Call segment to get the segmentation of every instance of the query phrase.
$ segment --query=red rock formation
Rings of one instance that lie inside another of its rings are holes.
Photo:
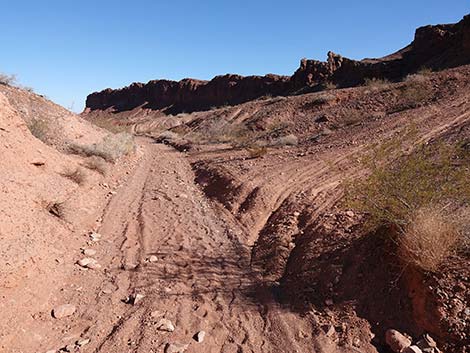
[[[169,113],[210,109],[214,106],[239,104],[266,95],[289,95],[307,91],[320,89],[324,83],[331,82],[341,87],[348,87],[362,84],[366,78],[383,78],[391,80],[398,80],[423,68],[437,70],[470,63],[470,15],[466,15],[458,24],[452,24],[420,27],[416,31],[414,41],[402,50],[383,58],[377,59],[352,60],[330,52],[326,62],[302,59],[298,70],[290,77],[273,75],[244,77],[230,74],[216,77],[209,81],[186,79],[180,81],[158,80],[151,81],[146,84],[134,83],[127,87],[116,90],[108,89],[90,94],[87,98],[86,110],[107,110],[120,111],[131,110],[138,107],[154,109],[164,109]]]

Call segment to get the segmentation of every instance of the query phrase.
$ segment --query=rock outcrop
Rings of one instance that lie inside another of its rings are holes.
[[[367,79],[375,78],[393,80],[398,80],[423,68],[438,70],[470,63],[470,15],[466,15],[459,23],[422,27],[417,29],[412,43],[394,54],[378,59],[351,60],[329,51],[326,62],[302,59],[299,68],[291,77],[274,75],[244,77],[230,74],[216,77],[209,81],[190,79],[184,79],[178,82],[166,80],[154,80],[147,83],[135,83],[118,90],[108,89],[90,94],[86,102],[86,111],[110,109],[115,112],[132,110],[138,107],[157,110],[163,109],[167,113],[189,112],[209,109],[214,106],[239,104],[267,95],[289,95],[321,89],[325,83],[330,82],[340,87],[349,87],[362,84]]]

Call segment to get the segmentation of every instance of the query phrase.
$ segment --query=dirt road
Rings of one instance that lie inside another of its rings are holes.
[[[245,243],[246,236],[235,220],[208,200],[195,184],[193,172],[182,154],[166,146],[142,140],[145,154],[135,173],[114,197],[104,215],[100,232],[107,241],[103,263],[108,268],[106,280],[101,284],[101,292],[94,303],[90,303],[83,317],[90,321],[87,336],[92,337],[91,343],[84,347],[86,352],[158,352],[171,351],[170,344],[188,345],[186,352],[292,352],[333,351],[325,337],[312,337],[311,322],[286,309],[275,301],[276,288],[263,283],[260,276],[250,266],[250,248]],[[174,332],[159,331],[158,322],[163,318],[169,319],[175,326]],[[134,305],[124,303],[122,299],[131,294],[143,294],[143,300]],[[200,331],[205,331],[206,335],[202,343],[196,342],[192,337]]]

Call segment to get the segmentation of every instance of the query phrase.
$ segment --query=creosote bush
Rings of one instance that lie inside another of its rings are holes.
[[[435,270],[454,247],[461,224],[451,221],[444,210],[456,209],[470,202],[470,157],[458,146],[450,146],[442,144],[435,144],[428,146],[419,146],[412,153],[400,156],[387,164],[386,159],[405,149],[403,143],[398,140],[392,140],[375,149],[371,155],[363,161],[370,173],[365,179],[345,182],[345,198],[346,206],[367,215],[366,226],[370,232],[383,227],[394,230],[389,234],[397,244],[402,258],[405,263],[418,266],[424,270]],[[442,249],[434,248],[441,245]],[[432,256],[436,260],[429,260]],[[428,247],[426,251],[421,248]]]

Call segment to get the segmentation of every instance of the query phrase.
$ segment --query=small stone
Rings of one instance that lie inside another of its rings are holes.
[[[193,336],[193,338],[196,342],[201,343],[202,343],[204,339],[206,334],[204,330],[203,332],[202,330],[200,331]]]
[[[88,256],[92,256],[96,255],[96,250],[92,249],[84,249],[83,252],[84,255]]]
[[[158,262],[158,257],[155,255],[151,255],[148,260],[151,264],[152,263]]]
[[[101,268],[101,265],[98,264],[97,260],[87,257],[88,258],[83,258],[76,263],[82,267],[92,269],[97,269]]]
[[[74,314],[76,310],[76,308],[74,305],[70,304],[63,304],[53,309],[53,310],[52,314],[54,318],[59,319],[70,316]]]
[[[102,236],[101,234],[94,232],[93,231],[90,235],[90,239],[94,242],[97,242],[101,240]]]
[[[414,345],[413,345],[411,346],[410,346],[406,348],[401,352],[403,353],[422,353],[422,351],[418,346]]]
[[[393,352],[397,353],[401,353],[404,349],[408,348],[411,344],[411,340],[399,332],[393,329],[390,329],[386,331],[385,338],[386,343],[389,345]]]
[[[168,343],[165,348],[165,353],[184,353],[189,346],[189,344],[173,343]]]
[[[347,212],[346,210],[346,215],[351,218],[355,216],[355,213],[353,211],[349,210]]]
[[[77,341],[76,344],[80,347],[87,345],[90,341],[90,339],[81,339]]]
[[[335,327],[332,325],[326,325],[322,327],[327,337],[329,337],[333,336],[336,332]]]
[[[163,318],[159,320],[157,324],[157,329],[161,331],[172,332],[176,329],[175,328],[171,321],[167,319]]]
[[[293,214],[295,217],[299,217],[300,216],[300,212],[296,212],[298,211],[294,212]]]
[[[126,303],[135,305],[142,300],[145,296],[146,295],[138,294],[134,294],[130,296],[125,300]]]
[[[53,350],[49,350],[45,352],[47,353],[56,353],[58,352],[54,349]]]

